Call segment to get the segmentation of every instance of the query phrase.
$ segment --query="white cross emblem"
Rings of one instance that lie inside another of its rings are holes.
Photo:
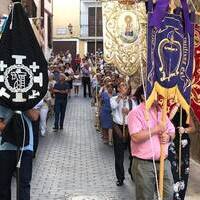
[[[4,61],[0,61],[0,83],[4,82],[5,86],[0,89],[0,96],[3,96],[10,100],[11,96],[10,93],[14,93],[16,97],[11,100],[14,102],[25,102],[29,99],[33,99],[38,98],[36,97],[40,95],[40,92],[34,89],[33,88],[34,84],[39,84],[39,88],[43,86],[43,74],[39,72],[39,76],[36,75],[37,70],[41,68],[34,61],[29,67],[29,68],[23,64],[23,60],[26,59],[26,56],[18,55],[12,55],[12,58],[16,59],[15,60],[15,64],[8,67],[7,64],[4,64]]]
[[[4,61],[0,61],[0,71],[4,71],[5,68],[7,68],[7,65],[5,63],[4,65]]]

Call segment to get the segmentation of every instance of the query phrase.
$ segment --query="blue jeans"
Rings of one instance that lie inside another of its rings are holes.
[[[17,151],[0,151],[0,196],[0,200],[11,200],[11,182],[13,174],[16,169],[17,161]],[[32,163],[33,153],[30,151],[24,151],[23,154],[22,158],[20,171],[19,176],[20,183],[19,184],[19,194],[20,200],[30,200],[30,184],[32,176]]]
[[[56,99],[55,102],[55,121],[54,126],[57,130],[60,124],[60,128],[64,127],[63,126],[65,116],[67,101],[67,99],[61,100],[63,99]]]

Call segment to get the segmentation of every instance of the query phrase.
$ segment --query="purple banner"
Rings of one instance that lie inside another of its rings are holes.
[[[189,12],[185,15],[181,14],[183,13],[184,5],[183,8],[176,9],[175,14],[166,13],[166,15],[160,23],[160,29],[155,29],[153,25],[152,27],[150,22],[154,13],[149,12],[148,41],[147,73],[147,107],[150,108],[155,99],[156,95],[159,94],[168,99],[175,98],[188,113],[190,109],[190,101],[191,89],[193,66],[194,32],[194,28],[191,23],[187,23],[183,24],[185,17],[188,18]],[[190,29],[190,32],[186,32],[185,29],[186,28]],[[191,28],[185,25],[191,24]]]
[[[155,8],[149,22],[149,26],[153,26],[160,30],[162,22],[162,21],[167,14],[168,14],[169,4],[169,0],[158,0],[156,4]],[[182,9],[183,18],[184,24],[184,29],[186,33],[192,33],[192,25],[190,19],[189,11],[187,1],[185,0],[179,0],[181,1]]]

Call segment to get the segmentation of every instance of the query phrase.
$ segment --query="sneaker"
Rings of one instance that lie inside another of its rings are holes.
[[[108,146],[113,146],[113,142],[111,141],[110,140],[108,144],[110,145]]]

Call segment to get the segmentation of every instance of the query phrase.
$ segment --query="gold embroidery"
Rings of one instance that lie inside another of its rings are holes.
[[[116,67],[122,74],[130,76],[134,75],[134,77],[139,76],[140,61],[139,57],[142,55],[143,62],[146,62],[146,40],[147,18],[146,11],[144,2],[136,3],[137,4],[127,6],[127,5],[120,4],[116,1],[111,2],[102,2],[103,12],[103,16],[104,38],[104,57],[106,62],[114,64]]]
[[[194,103],[199,106],[200,106],[200,26],[196,26],[195,31],[194,42],[195,40],[195,53],[196,53],[194,69],[195,72],[193,78],[192,85],[192,89],[191,98]]]
[[[194,35],[194,42],[195,48],[198,48],[200,45],[200,27],[198,32],[196,28],[195,30]]]

